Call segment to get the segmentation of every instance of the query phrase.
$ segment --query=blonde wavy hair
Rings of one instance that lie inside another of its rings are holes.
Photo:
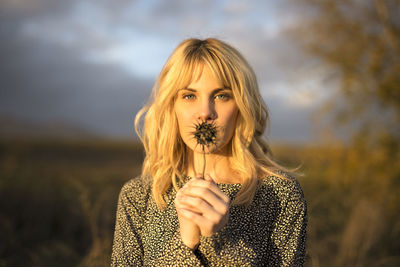
[[[174,104],[178,90],[186,87],[194,80],[201,75],[202,67],[206,64],[225,87],[231,88],[239,111],[233,136],[230,145],[232,156],[230,163],[233,170],[239,173],[242,179],[242,187],[232,204],[237,205],[250,205],[262,177],[269,175],[273,175],[284,178],[279,172],[288,170],[281,166],[273,160],[271,151],[267,143],[263,138],[264,131],[269,125],[269,119],[268,110],[260,94],[255,74],[247,62],[237,50],[224,42],[213,38],[203,40],[195,39],[188,39],[179,44],[167,61],[160,74],[155,84],[148,104],[139,111],[135,119],[135,128],[137,133],[144,145],[146,155],[142,167],[142,178],[152,184],[152,193],[156,203],[162,210],[166,205],[166,192],[172,185],[178,190],[178,181],[183,181],[186,167],[186,147],[179,133],[177,120],[174,111]]]

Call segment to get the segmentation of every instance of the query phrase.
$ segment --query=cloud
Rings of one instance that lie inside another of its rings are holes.
[[[0,55],[2,59],[0,66],[0,82],[1,86],[0,113],[14,115],[34,121],[63,120],[77,124],[83,128],[102,134],[122,136],[133,136],[133,117],[150,93],[153,81],[136,78],[115,64],[91,64],[83,60],[83,52],[74,48],[67,48],[44,42],[40,40],[32,40],[4,39],[0,44]]]
[[[267,101],[272,98],[280,105],[271,104],[271,110],[276,122],[273,131],[286,132],[283,123],[289,125],[302,121],[307,124],[306,117],[298,114],[308,114],[311,105],[315,105],[309,100],[307,86],[299,86],[299,70],[304,59],[300,53],[282,34],[281,16],[287,24],[291,15],[284,15],[287,5],[282,1],[254,1],[250,2],[234,1],[123,1],[76,1],[48,0],[14,1],[1,1],[1,8],[7,11],[0,19],[0,54],[3,59],[0,63],[1,103],[0,112],[15,114],[37,120],[42,120],[60,117],[98,131],[110,134],[125,134],[132,123],[130,120],[145,100],[156,77],[171,52],[183,38],[216,36],[238,48],[248,60],[257,74],[261,90]],[[300,116],[294,120],[293,114]],[[296,139],[299,135],[291,135]]]
[[[280,97],[271,97],[266,100],[270,113],[270,120],[271,124],[270,133],[270,137],[273,141],[284,142],[290,141],[293,142],[299,142],[310,143],[314,137],[313,132],[314,128],[311,122],[312,111],[308,108],[302,109],[300,113],[298,109],[292,108],[288,108],[284,100]]]

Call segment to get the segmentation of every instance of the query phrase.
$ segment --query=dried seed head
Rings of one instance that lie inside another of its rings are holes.
[[[208,146],[214,144],[215,146],[216,142],[217,128],[214,122],[210,123],[208,123],[204,121],[205,122],[197,123],[195,125],[195,129],[194,136],[197,141],[197,143],[203,146]]]

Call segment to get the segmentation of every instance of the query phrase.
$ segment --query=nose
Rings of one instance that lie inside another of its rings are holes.
[[[215,106],[213,102],[213,101],[208,100],[204,99],[204,101],[201,101],[200,106],[198,112],[198,119],[202,121],[216,120],[217,116],[215,109]]]

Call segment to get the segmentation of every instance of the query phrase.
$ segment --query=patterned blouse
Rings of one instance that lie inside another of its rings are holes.
[[[193,251],[184,244],[180,237],[178,220],[174,201],[176,192],[172,187],[167,193],[168,197],[167,206],[164,210],[159,210],[151,196],[151,187],[140,178],[136,178],[129,181],[123,186],[119,196],[112,254],[112,266],[303,266],[305,254],[306,226],[307,222],[306,203],[300,186],[294,178],[282,179],[275,176],[268,176],[262,180],[261,186],[257,190],[252,203],[249,207],[239,206],[231,206],[229,220],[226,226],[211,237],[201,237],[200,244],[197,249]],[[242,184],[216,184],[219,188],[233,200]]]

